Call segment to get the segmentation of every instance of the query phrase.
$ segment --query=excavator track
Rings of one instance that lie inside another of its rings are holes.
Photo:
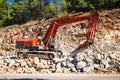
[[[53,60],[54,58],[59,57],[63,54],[62,53],[60,50],[56,50],[52,51],[21,51],[17,53],[18,58],[28,58],[39,57],[41,59],[49,60]]]

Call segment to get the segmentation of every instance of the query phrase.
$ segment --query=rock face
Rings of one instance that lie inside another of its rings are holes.
[[[18,74],[26,73],[30,74],[39,73],[111,73],[115,74],[116,73],[120,73],[120,15],[120,9],[116,9],[116,10],[107,11],[100,12],[100,22],[95,34],[94,44],[85,49],[80,51],[75,58],[73,58],[65,57],[52,60],[47,60],[39,59],[38,57],[23,59],[18,59],[15,53],[19,50],[15,48],[16,39],[21,38],[42,38],[48,28],[49,27],[52,20],[45,20],[33,22],[28,23],[20,25],[15,25],[0,29],[0,73],[20,73]],[[64,55],[69,55],[69,53],[73,51],[79,44],[84,42],[86,39],[86,21],[79,23],[74,23],[60,27],[57,31],[55,39],[55,47],[63,51]]]

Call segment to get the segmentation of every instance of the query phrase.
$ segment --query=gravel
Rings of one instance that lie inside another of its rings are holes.
[[[80,50],[75,58],[71,58],[66,55],[69,55],[79,44],[84,42],[86,38],[85,35],[85,28],[81,29],[82,25],[86,23],[87,22],[69,24],[59,28],[56,34],[55,40],[56,44],[55,43],[56,48],[62,50],[64,54],[65,57],[60,58],[56,58],[53,60],[47,60],[39,59],[38,57],[23,59],[19,59],[15,53],[19,50],[15,48],[15,44],[16,40],[17,39],[21,37],[28,38],[34,38],[32,37],[38,38],[42,37],[46,31],[46,30],[49,26],[52,20],[45,20],[33,22],[32,24],[28,23],[21,25],[15,25],[0,29],[0,74],[5,73],[20,73],[18,74],[26,73],[30,74],[41,73],[102,73],[111,73],[115,74],[120,73],[120,25],[120,21],[118,17],[120,14],[120,9],[115,9],[117,10],[106,11],[100,12],[101,17],[101,21],[99,25],[99,27],[97,27],[97,32],[95,33],[95,37],[94,44],[90,46],[83,50]]]

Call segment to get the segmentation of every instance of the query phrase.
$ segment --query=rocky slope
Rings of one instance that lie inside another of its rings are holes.
[[[28,38],[40,37],[44,37],[43,36],[47,28],[49,27],[52,20],[45,20],[33,22],[25,23],[27,24],[9,26],[9,27],[0,29],[0,73],[48,73],[111,73],[115,74],[116,73],[120,73],[120,15],[120,9],[116,9],[110,11],[108,10],[100,12],[101,19],[100,22],[99,26],[97,28],[97,32],[95,33],[95,37],[94,44],[90,46],[86,49],[82,51],[79,52],[72,62],[71,60],[66,58],[54,59],[53,61],[49,60],[44,60],[37,58],[39,57],[24,59],[18,59],[16,56],[17,49],[15,47],[15,40],[21,37]],[[83,25],[87,26],[85,21],[81,23],[75,23],[61,27],[59,28],[55,38],[56,42],[56,48],[60,49],[67,55],[72,51],[81,43],[86,39],[85,34],[85,30],[86,30],[83,26]]]

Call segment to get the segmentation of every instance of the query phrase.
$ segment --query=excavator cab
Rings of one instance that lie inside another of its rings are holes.
[[[55,42],[54,38],[50,38],[47,43],[47,46],[49,50],[54,50],[55,46]]]

